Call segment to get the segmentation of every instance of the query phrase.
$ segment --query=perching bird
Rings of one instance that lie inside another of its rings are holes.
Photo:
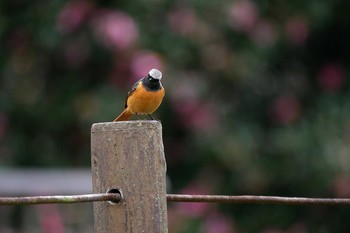
[[[161,83],[162,74],[158,69],[153,69],[149,71],[147,76],[141,79],[133,85],[131,90],[128,93],[125,103],[125,110],[113,121],[126,121],[130,119],[133,114],[148,114],[152,119],[154,118],[150,115],[157,110],[160,105],[165,94],[165,91]]]

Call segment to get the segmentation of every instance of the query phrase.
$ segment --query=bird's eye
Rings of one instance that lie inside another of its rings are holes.
[[[152,79],[152,77],[148,77],[148,80],[151,81]]]

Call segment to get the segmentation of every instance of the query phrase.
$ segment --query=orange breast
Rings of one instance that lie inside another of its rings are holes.
[[[148,91],[140,85],[142,85],[141,81],[138,86],[134,92],[128,97],[127,102],[128,109],[134,114],[134,113],[143,114],[150,114],[156,111],[157,109],[160,105],[165,94],[164,88],[163,87],[158,91]]]

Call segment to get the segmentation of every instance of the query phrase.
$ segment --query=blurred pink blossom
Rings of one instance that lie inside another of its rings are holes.
[[[5,114],[1,112],[0,113],[0,141],[4,138],[7,126],[7,118]]]
[[[335,178],[333,187],[335,196],[338,198],[350,198],[350,176],[344,173],[339,175]]]
[[[111,11],[105,11],[96,16],[92,22],[93,30],[98,42],[100,42],[104,46],[108,48],[115,49],[125,49],[132,46],[137,40],[139,35],[138,27],[136,23],[132,17],[127,14],[123,12],[117,11],[109,12]]]
[[[201,80],[200,80],[194,75],[189,72],[186,72],[182,73],[174,74],[172,75],[176,75],[176,79],[172,80],[174,86],[176,86],[176,90],[169,93],[171,96],[171,98],[175,107],[180,107],[181,103],[190,100],[194,99],[198,99],[202,92],[203,86],[202,88],[203,84]]]
[[[262,47],[269,47],[275,44],[275,43],[278,38],[277,32],[275,27],[271,22],[265,21],[259,21],[255,26],[251,32],[251,37],[255,42],[257,44],[261,46]]]
[[[236,232],[234,229],[232,220],[227,216],[223,215],[223,214],[216,211],[214,211],[206,217],[205,223],[202,226],[201,233],[232,233]]]
[[[240,0],[238,1],[234,1],[234,3],[229,7],[228,18],[228,24],[234,29],[238,31],[240,31],[249,32],[253,27],[257,21],[257,20],[259,16],[259,12],[257,7],[254,2],[253,2],[249,0]]]
[[[201,102],[196,99],[188,99],[184,101],[174,101],[174,107],[179,116],[180,116],[181,122],[185,127],[191,128],[199,132],[208,131],[217,125],[218,121],[218,117],[216,113],[215,109],[212,105],[205,103]]]
[[[272,113],[274,118],[278,123],[287,124],[294,122],[298,119],[301,113],[301,106],[299,101],[295,96],[289,95],[283,95],[285,96],[281,96],[274,100],[272,104]]]
[[[39,213],[39,217],[41,228],[43,233],[64,233],[65,231],[63,222],[62,217],[57,206],[58,205],[42,205],[37,207],[37,209]]]
[[[164,71],[164,66],[163,62],[161,58],[157,53],[150,51],[138,51],[133,57],[131,63],[131,70],[132,74],[133,82],[148,74],[149,71],[153,68],[159,69],[160,71]]]
[[[168,23],[171,29],[176,32],[182,35],[188,35],[192,33],[196,30],[197,20],[196,16],[192,9],[183,7],[181,8],[177,8],[170,11],[168,17]]]
[[[319,73],[318,81],[321,88],[327,91],[336,91],[340,89],[343,86],[345,77],[345,72],[342,66],[338,64],[336,64],[328,63],[322,67]]]
[[[283,231],[279,229],[275,228],[271,227],[273,228],[268,228],[262,231],[262,233],[283,233]]]
[[[67,3],[59,13],[58,16],[57,22],[57,26],[60,32],[65,33],[70,33],[76,30],[84,21],[93,8],[93,6],[89,1],[79,0],[75,0]]]
[[[131,75],[131,70],[130,65],[131,61],[130,54],[126,53],[115,53],[114,64],[113,68],[110,74],[109,75],[109,80],[113,86],[126,88],[130,88],[130,84],[131,86],[133,84],[131,80],[134,80],[132,73]]]
[[[208,212],[210,205],[209,203],[201,202],[203,203],[196,202],[198,203],[192,202],[182,202],[177,205],[178,210],[181,214],[193,217],[200,217],[204,215]],[[197,185],[192,183],[186,187],[182,190],[181,189],[181,193],[186,194],[196,195],[205,194],[210,194],[207,192],[209,192],[208,188]]]
[[[309,25],[306,19],[300,16],[295,17],[291,18],[286,22],[285,28],[285,32],[288,39],[290,43],[297,45],[301,45],[305,44],[309,34]]]
[[[307,233],[309,232],[305,224],[300,222],[298,223],[296,223],[290,226],[285,232],[286,233]]]

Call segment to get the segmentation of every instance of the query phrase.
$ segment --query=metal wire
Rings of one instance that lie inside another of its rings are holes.
[[[167,194],[166,197],[168,202],[208,202],[215,203],[238,204],[263,204],[298,205],[350,205],[350,199],[330,198],[315,198],[293,197],[263,196],[254,196],[250,195],[238,196],[214,195],[198,195],[176,194]],[[111,201],[109,202],[117,203],[121,201],[121,195],[118,193],[100,193],[96,194],[70,195],[44,196],[18,197],[0,197],[0,205],[21,205],[44,204],[68,204],[90,202]]]
[[[211,202],[218,203],[237,204],[241,203],[258,204],[273,204],[296,205],[350,205],[350,199],[328,198],[315,198],[293,197],[266,196],[254,196],[250,195],[236,196],[214,195],[195,195],[173,194],[167,194],[167,200],[171,202]]]
[[[94,194],[72,195],[68,195],[46,196],[42,196],[20,197],[0,197],[0,205],[22,205],[43,204],[54,204],[52,203],[69,204],[77,203],[92,202],[103,201],[120,202],[121,198],[120,194],[116,193],[100,193],[98,194]]]

